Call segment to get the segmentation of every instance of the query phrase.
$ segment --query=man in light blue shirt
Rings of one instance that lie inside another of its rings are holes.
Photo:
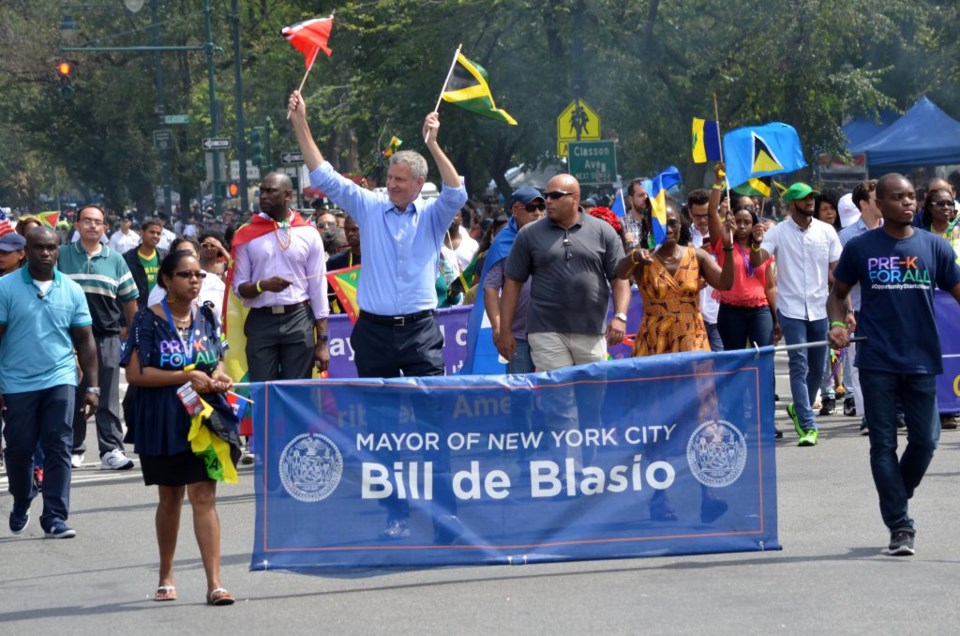
[[[364,255],[363,270],[357,295],[360,314],[351,338],[359,377],[386,377],[442,375],[444,371],[441,352],[443,339],[434,317],[438,301],[435,286],[443,237],[455,216],[467,200],[466,191],[456,170],[437,142],[439,120],[436,112],[428,114],[423,127],[425,142],[437,165],[443,182],[443,187],[437,200],[426,201],[419,195],[427,174],[426,160],[416,152],[402,151],[391,156],[388,172],[386,194],[369,191],[340,175],[324,159],[311,134],[307,123],[304,101],[295,91],[290,98],[291,119],[305,163],[310,171],[311,186],[321,190],[357,222],[361,231],[361,251]]]
[[[443,186],[438,198],[426,202],[420,194],[427,177],[427,160],[417,152],[401,151],[390,156],[386,194],[369,191],[338,174],[324,159],[311,134],[306,119],[305,104],[299,92],[294,92],[289,99],[290,118],[313,186],[323,191],[327,197],[348,213],[359,225],[363,264],[358,290],[359,316],[350,338],[359,377],[431,376],[444,374],[443,337],[434,317],[437,304],[436,282],[443,236],[468,197],[458,172],[437,143],[439,120],[436,111],[426,115],[421,135],[439,170]],[[463,530],[456,516],[456,502],[449,473],[449,454],[425,453],[424,460],[434,463],[435,495],[431,512],[435,543],[446,544],[454,542]],[[393,495],[380,501],[387,510],[387,526],[380,534],[381,540],[398,540],[410,537],[408,501]],[[433,404],[413,404],[417,425],[426,430],[442,427],[442,415]],[[400,413],[396,397],[386,393],[367,406],[371,412]],[[378,421],[374,426],[395,427],[397,422]]]
[[[0,407],[5,409],[6,468],[13,505],[8,521],[13,534],[21,534],[28,526],[30,503],[37,494],[33,478],[33,456],[39,442],[44,454],[43,508],[40,523],[48,538],[70,538],[77,534],[66,523],[69,507],[73,415],[78,381],[77,359],[89,387],[84,396],[86,415],[96,412],[99,400],[97,353],[92,331],[92,319],[82,287],[56,270],[58,243],[54,230],[40,227],[29,232],[26,245],[27,266],[0,279]]]

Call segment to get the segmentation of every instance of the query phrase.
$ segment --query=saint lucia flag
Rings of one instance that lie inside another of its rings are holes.
[[[667,190],[681,183],[681,176],[679,170],[674,166],[670,166],[665,170],[654,177],[651,182],[651,186],[648,192],[652,210],[652,232],[655,244],[660,245],[666,238],[666,202]]]
[[[793,127],[779,122],[774,122],[763,126],[739,128],[724,135],[723,142],[724,157],[728,182],[735,188],[757,177],[793,172],[806,166],[798,134]]]
[[[482,67],[466,58],[461,53],[457,53],[454,68],[442,92],[442,99],[477,114],[512,125],[517,125],[517,121],[505,111],[496,107],[488,82],[488,77],[486,72]]]

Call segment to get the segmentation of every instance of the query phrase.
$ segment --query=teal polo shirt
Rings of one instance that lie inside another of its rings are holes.
[[[0,390],[3,394],[36,391],[62,385],[78,385],[77,366],[71,328],[92,326],[92,320],[84,293],[81,286],[54,269],[54,280],[42,297],[29,272],[29,267],[24,267],[0,279],[0,322],[5,328],[0,345]]]

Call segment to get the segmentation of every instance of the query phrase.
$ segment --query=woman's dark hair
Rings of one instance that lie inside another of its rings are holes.
[[[820,221],[820,207],[822,202],[825,202],[829,204],[836,210],[836,214],[833,225],[838,231],[843,227],[840,220],[838,201],[839,203],[839,194],[834,190],[825,190],[820,195],[815,198],[814,216]]]
[[[677,243],[684,246],[688,245],[692,238],[690,222],[686,216],[680,213],[677,203],[674,199],[668,197],[666,200],[665,209],[665,213],[672,209],[676,213],[680,223],[680,229],[678,235]]]
[[[162,260],[159,267],[159,272],[157,280],[157,285],[164,289],[167,289],[163,280],[165,275],[168,278],[173,278],[175,272],[181,260],[185,257],[197,259],[191,252],[184,250],[177,250],[166,255]]]
[[[731,213],[735,215],[737,211],[744,211],[736,209],[742,204],[742,199],[747,199],[749,203],[749,212],[751,216],[753,225],[757,225],[759,222],[759,217],[756,210],[753,199],[748,195],[742,195],[734,193],[733,198],[734,204],[731,208]]]
[[[223,235],[219,232],[211,230],[206,230],[198,234],[197,239],[198,243],[202,244],[205,239],[209,238],[213,238],[220,242],[226,248]]]
[[[932,196],[938,193],[944,193],[950,200],[954,200],[952,194],[946,189],[940,188],[928,191],[925,198],[921,216],[921,226],[928,229],[932,224],[932,215],[930,212],[928,203]]]
[[[191,244],[194,248],[198,256],[201,254],[200,244],[198,240],[191,236],[185,236],[181,235],[176,237],[176,239],[171,242],[171,249],[180,244],[185,242]]]

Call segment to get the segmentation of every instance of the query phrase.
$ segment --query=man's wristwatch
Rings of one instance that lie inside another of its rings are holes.
[[[317,335],[317,341],[320,342],[328,342],[329,338],[329,334],[323,333],[325,334],[321,334]]]
[[[614,314],[614,318],[622,321],[625,322],[627,321],[627,314],[622,312],[619,312]]]
[[[100,396],[101,392],[100,387],[94,387],[90,386],[92,387],[87,387],[85,390],[86,393],[94,394],[98,396]]]

